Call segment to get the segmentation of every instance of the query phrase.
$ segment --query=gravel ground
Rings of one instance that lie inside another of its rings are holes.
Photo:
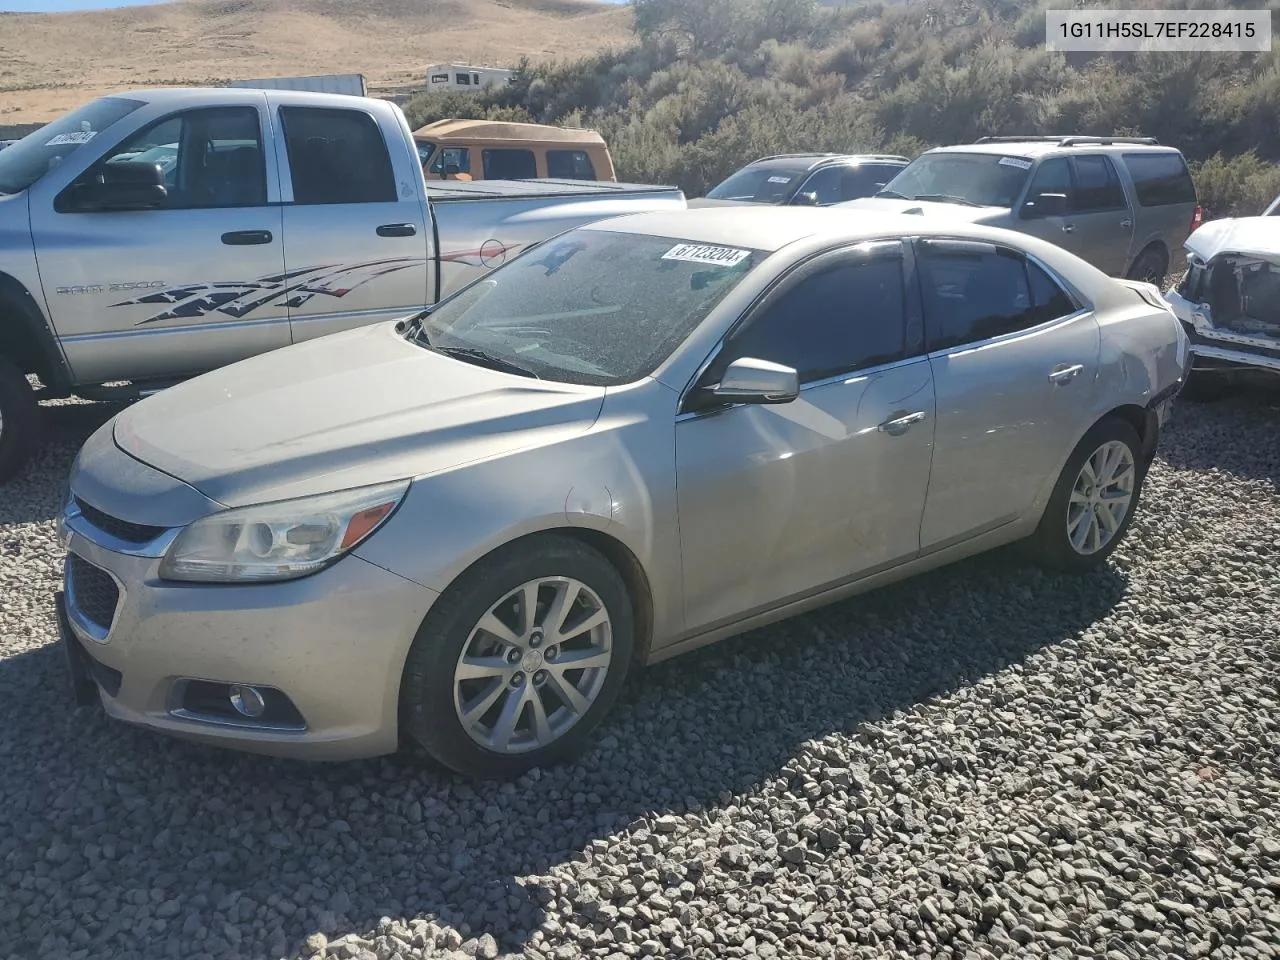
[[[108,722],[97,709],[71,709],[50,603],[62,569],[52,522],[75,447],[109,410],[79,404],[46,410],[56,440],[24,480],[0,496],[0,958],[418,957],[941,957],[1280,957],[1280,940],[1280,691],[1280,399],[1256,395],[1203,407],[1180,404],[1128,541],[1105,572],[1084,579],[1054,578],[994,556],[710,648],[646,672],[607,727],[598,748],[579,765],[532,774],[516,785],[471,785],[428,768],[414,756],[333,767],[252,758],[162,738]]]

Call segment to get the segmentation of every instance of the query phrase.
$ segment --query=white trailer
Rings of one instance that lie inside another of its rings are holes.
[[[367,89],[364,74],[335,74],[299,77],[286,77],[230,81],[228,86],[242,88],[308,91],[333,94],[341,94],[355,96],[367,96]]]
[[[515,71],[510,69],[462,64],[440,64],[429,66],[427,73],[427,91],[432,92],[453,91],[457,90],[473,92],[495,87],[505,86],[514,80]]]

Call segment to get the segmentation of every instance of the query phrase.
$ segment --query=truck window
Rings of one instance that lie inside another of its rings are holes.
[[[126,161],[155,163],[162,170],[167,192],[166,209],[208,209],[265,205],[267,201],[265,160],[258,111],[252,107],[220,107],[193,110],[173,115],[150,125],[122,142],[103,157],[88,173],[93,176],[101,166]]]
[[[1072,208],[1076,212],[1096,212],[1126,209],[1127,203],[1118,176],[1110,159],[1104,155],[1074,157],[1075,191]]]
[[[597,179],[590,157],[585,151],[575,150],[547,150],[547,170],[549,178],[560,179],[570,179],[593,180]]]
[[[105,97],[93,101],[40,128],[21,140],[11,142],[0,158],[0,194],[14,194],[26,189],[113,124],[144,105],[143,101],[117,97]]]
[[[1197,199],[1195,188],[1181,153],[1169,152],[1125,153],[1122,159],[1134,182],[1139,203],[1144,207],[1181,204],[1195,204]]]
[[[294,203],[308,205],[355,203],[396,202],[397,194],[390,156],[376,122],[369,114],[356,110],[329,108],[281,107],[280,116],[293,183]]]
[[[531,150],[519,149],[487,149],[482,152],[484,179],[535,179],[537,175],[535,156]]]
[[[447,167],[456,166],[458,173],[470,174],[470,153],[469,148],[448,147],[440,149],[430,167],[430,172],[437,175],[444,176]]]

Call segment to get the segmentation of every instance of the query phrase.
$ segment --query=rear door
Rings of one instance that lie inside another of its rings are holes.
[[[277,151],[281,156],[287,302],[293,343],[353,327],[402,316],[418,310],[428,302],[428,242],[425,206],[415,185],[422,175],[413,166],[416,157],[400,145],[390,150],[375,116],[360,106],[335,108],[306,106],[286,101],[276,103]]]
[[[1180,249],[1188,235],[1197,204],[1197,191],[1182,155],[1174,150],[1150,150],[1125,153],[1121,159],[1133,184],[1136,204],[1133,242],[1131,256],[1135,257],[1150,243],[1160,241],[1170,253]]]
[[[288,318],[280,286],[285,263],[276,158],[263,145],[270,142],[265,93],[247,91],[228,95],[240,104],[175,111],[159,117],[101,154],[88,170],[55,196],[32,197],[32,231],[50,315],[76,379],[84,384],[112,380],[151,380],[203,372],[289,343]],[[154,161],[163,171],[168,195],[163,208],[134,211],[90,211],[76,208],[77,185],[95,177],[107,164],[126,159]]]
[[[1110,157],[1102,154],[1087,155],[1071,157],[1073,187],[1069,220],[1074,232],[1074,241],[1084,252],[1083,257],[1111,276],[1122,276],[1128,267],[1134,230],[1134,219],[1118,174]]]

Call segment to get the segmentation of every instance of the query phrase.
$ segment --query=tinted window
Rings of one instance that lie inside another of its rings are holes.
[[[142,101],[107,96],[91,102],[38,129],[26,137],[10,144],[0,155],[0,193],[16,193],[25,189],[122,118],[144,105]]]
[[[1016,252],[983,244],[924,241],[921,245],[920,267],[929,350],[940,350],[1023,330],[1074,312],[1076,307],[1069,296],[1046,273]]]
[[[527,369],[546,379],[601,385],[627,383],[647,375],[666,359],[763,257],[759,251],[686,242],[680,239],[580,228],[539,244],[444,301],[429,314],[424,327],[431,348],[472,348]]]
[[[778,204],[788,200],[805,174],[805,169],[787,168],[770,165],[766,166],[748,166],[736,172],[707,193],[707,198],[746,201]]]
[[[1068,161],[1064,158],[1054,158],[1042,162],[1035,172],[1024,206],[1031,211],[1036,211],[1040,204],[1041,198],[1047,195],[1063,197],[1069,199],[1072,194],[1071,174]]]
[[[812,193],[816,195],[818,205],[829,205],[839,202],[843,199],[841,186],[845,167],[830,166],[816,172],[806,180],[797,193]]]
[[[436,144],[429,142],[421,141],[417,141],[416,146],[420,161],[424,166],[429,161],[436,148]]]
[[[1123,160],[1134,182],[1139,203],[1144,207],[1177,204],[1193,204],[1197,201],[1195,188],[1182,156],[1175,152],[1124,153]]]
[[[886,186],[886,190],[910,199],[953,201],[970,204],[1010,207],[1015,203],[1027,179],[1032,162],[1024,158],[985,153],[938,152],[922,154],[909,164]]]
[[[162,172],[167,194],[165,206],[171,209],[191,209],[260,206],[267,203],[265,162],[258,111],[250,106],[187,111],[150,125],[114,147],[86,175],[91,178],[99,176],[103,167],[122,162],[144,162],[156,165]]]
[[[485,179],[533,179],[537,177],[536,161],[532,151],[520,149],[487,149],[482,152],[484,175]]]
[[[548,177],[558,179],[571,179],[596,180],[596,175],[590,157],[585,151],[573,150],[547,150],[547,157]]]
[[[733,359],[752,357],[795,367],[802,383],[902,359],[905,355],[905,302],[901,258],[895,255],[846,261],[826,268],[802,280],[750,321],[749,325],[733,336],[716,362],[714,377]]]
[[[872,196],[887,185],[894,177],[904,169],[904,164],[890,165],[891,164],[863,164],[848,169],[842,183],[843,200],[849,200]]]
[[[1102,211],[1123,209],[1127,207],[1125,196],[1112,162],[1105,156],[1083,156],[1074,158],[1075,188],[1072,209],[1079,212]]]
[[[341,109],[282,107],[280,113],[292,178],[295,203],[309,205],[351,203],[395,202],[397,195],[390,157],[376,122],[365,112]]]
[[[468,148],[446,147],[439,150],[429,168],[431,173],[444,176],[447,167],[456,166],[458,173],[470,173],[470,154]]]

